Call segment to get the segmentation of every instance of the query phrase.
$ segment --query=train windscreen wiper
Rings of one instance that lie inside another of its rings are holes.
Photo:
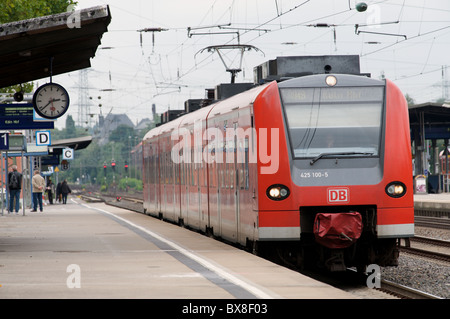
[[[334,156],[339,155],[372,155],[375,153],[371,152],[334,152],[332,153],[322,153],[317,156],[310,161],[310,165],[313,165],[315,162],[324,157]]]

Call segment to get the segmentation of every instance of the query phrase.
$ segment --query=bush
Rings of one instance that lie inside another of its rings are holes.
[[[128,191],[142,191],[143,189],[142,181],[134,178],[122,178],[119,182],[118,189],[126,192],[128,187]]]

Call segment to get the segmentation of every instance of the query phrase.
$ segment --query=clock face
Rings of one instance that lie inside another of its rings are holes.
[[[49,83],[43,85],[36,90],[33,97],[33,105],[36,112],[41,116],[45,118],[51,119],[55,119],[61,116],[68,110],[69,104],[69,96],[67,92],[61,85],[54,83]]]

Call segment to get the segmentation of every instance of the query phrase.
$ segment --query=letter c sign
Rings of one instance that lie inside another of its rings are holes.
[[[66,148],[62,150],[63,159],[68,160],[73,160],[74,158],[74,150],[70,148]]]

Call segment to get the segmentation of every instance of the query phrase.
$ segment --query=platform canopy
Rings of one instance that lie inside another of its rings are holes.
[[[50,144],[49,149],[51,149],[51,153],[54,154],[61,154],[63,148],[70,148],[74,150],[80,150],[86,148],[87,148],[92,141],[92,136],[84,136],[82,137],[64,139],[52,141],[51,146]]]
[[[49,77],[51,69],[53,76],[90,67],[90,58],[94,57],[97,49],[101,42],[102,35],[106,32],[111,19],[109,7],[105,5],[81,10],[8,23],[0,25],[0,88]]]
[[[443,169],[439,167],[439,145],[437,144],[437,140],[444,140],[444,146],[448,147],[450,136],[450,104],[425,103],[416,105],[409,106],[409,112],[411,136],[411,140],[414,141],[414,160],[415,158],[414,167],[415,175],[426,174],[429,168],[427,156],[426,140],[431,140],[433,149],[432,151],[434,160],[430,164],[432,170],[435,176]],[[435,184],[441,185],[439,181]],[[442,186],[437,186],[434,188],[439,188]]]
[[[414,136],[414,131],[421,136],[423,130],[425,134],[422,138],[431,140],[440,139],[450,139],[450,104],[429,103],[431,102],[409,106],[409,111],[410,125],[412,132],[412,136]]]

